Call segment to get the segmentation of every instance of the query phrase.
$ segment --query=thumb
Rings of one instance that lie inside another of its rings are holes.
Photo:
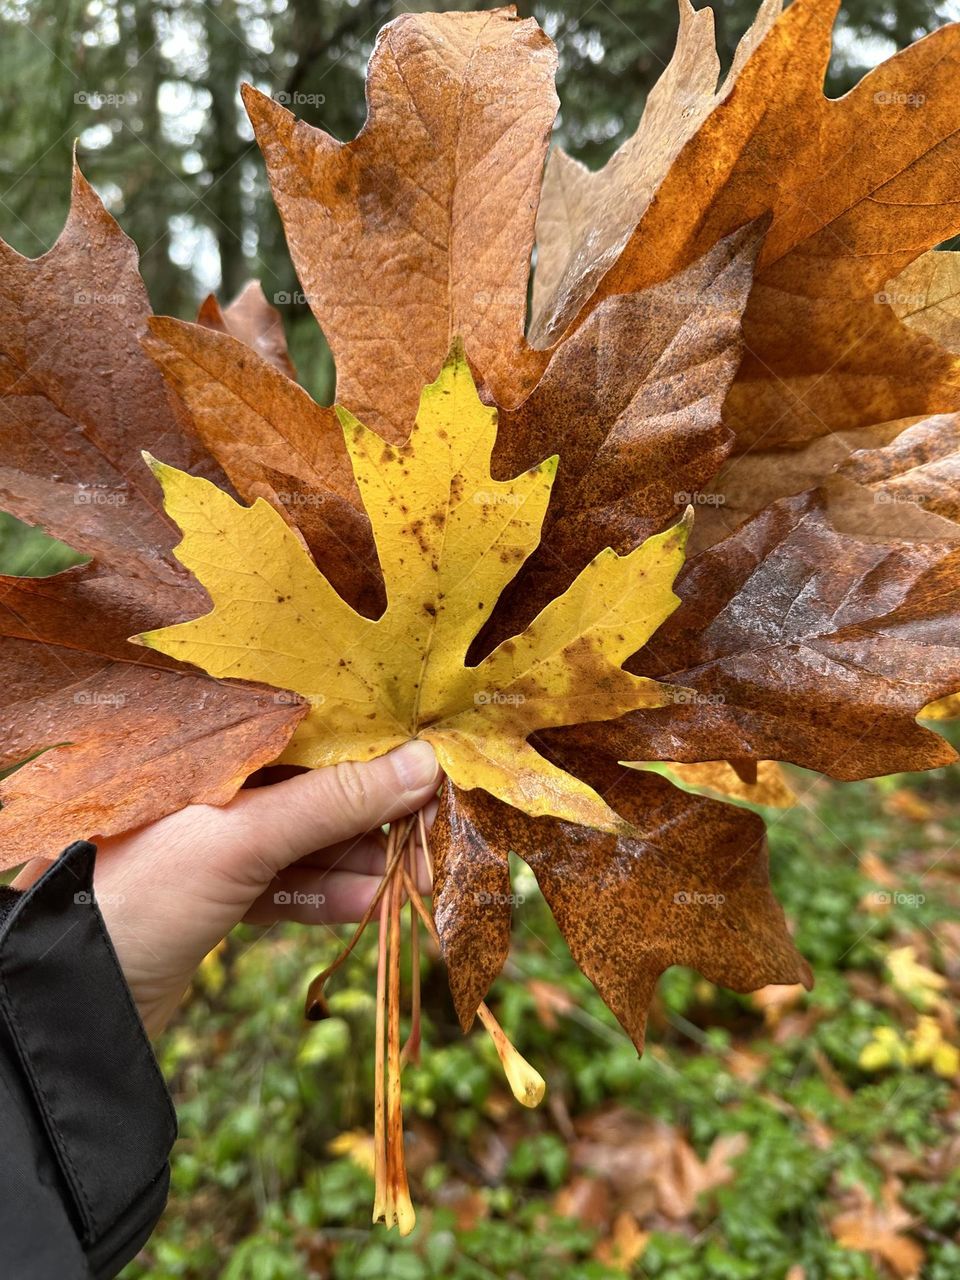
[[[372,830],[389,821],[417,811],[437,792],[441,775],[433,748],[418,738],[377,759],[363,763],[347,762],[314,770],[274,784],[241,792],[230,806],[249,837],[254,834],[257,842],[249,841],[264,874],[270,876],[305,855]]]

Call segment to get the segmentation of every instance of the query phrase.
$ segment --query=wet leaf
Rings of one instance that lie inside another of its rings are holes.
[[[548,819],[532,819],[481,791],[464,791],[447,781],[432,838],[436,868],[435,912],[455,1003],[462,1024],[469,1027],[478,1004],[507,957],[511,903],[507,856],[511,849],[530,863],[574,958],[639,1047],[643,1044],[647,1012],[659,975],[672,964],[690,965],[710,980],[738,990],[751,990],[769,983],[812,982],[809,969],[794,948],[769,885],[763,823],[750,812],[681,791],[663,779],[572,752],[556,759],[576,771],[634,826],[637,836],[617,837]]]
[[[684,602],[633,665],[638,672],[694,690],[669,708],[633,713],[607,725],[559,731],[563,741],[587,744],[628,760],[787,760],[844,780],[948,764],[957,756],[943,739],[914,723],[923,705],[960,687],[960,648],[952,618],[957,602],[960,544],[954,542],[898,541],[856,537],[837,531],[824,494],[813,493],[775,504],[688,564],[676,587]]]

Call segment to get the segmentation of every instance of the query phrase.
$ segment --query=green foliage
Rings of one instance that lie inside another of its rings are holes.
[[[16,576],[43,577],[85,560],[62,543],[48,537],[42,530],[25,525],[8,514],[0,512],[0,572]]]

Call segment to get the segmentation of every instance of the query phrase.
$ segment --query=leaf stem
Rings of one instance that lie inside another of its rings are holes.
[[[397,1226],[402,1237],[413,1231],[416,1219],[409,1192],[405,1163],[403,1128],[400,1049],[400,952],[401,930],[400,916],[402,895],[399,875],[394,875],[388,892],[389,914],[389,960],[387,1034],[387,1144],[386,1148],[387,1202],[386,1224]]]
[[[493,1042],[508,1082],[517,1101],[528,1107],[535,1107],[542,1101],[546,1087],[544,1080],[519,1052],[512,1043],[485,1002],[481,1002],[477,1010],[477,1015]],[[433,919],[409,874],[404,867],[403,874],[404,886],[419,915],[439,947],[440,941]]]
[[[386,1150],[384,1114],[385,1110],[384,1089],[387,952],[388,921],[382,914],[378,925],[379,935],[377,977],[375,1047],[375,1193],[372,1219],[374,1223],[386,1216]],[[392,828],[387,845],[387,860],[389,865],[391,855],[391,842],[394,838]],[[385,879],[384,885],[392,884],[392,880]]]
[[[312,980],[308,989],[305,1005],[305,1017],[309,1020],[316,1020],[323,1013],[323,989],[330,976],[339,969],[353,951],[370,921],[376,912],[404,851],[405,843],[415,819],[411,817],[407,821],[403,836],[399,841],[395,837],[395,828],[392,823],[387,840],[384,874],[373,898],[350,939],[335,960]]]

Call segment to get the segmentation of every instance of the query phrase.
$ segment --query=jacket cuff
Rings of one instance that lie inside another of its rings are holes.
[[[93,883],[96,846],[83,841],[72,844],[32,887],[19,895],[5,890],[0,901],[0,1022],[21,1074],[26,1096],[61,1176],[71,1220],[94,1275],[113,1275],[139,1250],[163,1209],[169,1181],[168,1155],[176,1137],[176,1114],[95,901]]]

